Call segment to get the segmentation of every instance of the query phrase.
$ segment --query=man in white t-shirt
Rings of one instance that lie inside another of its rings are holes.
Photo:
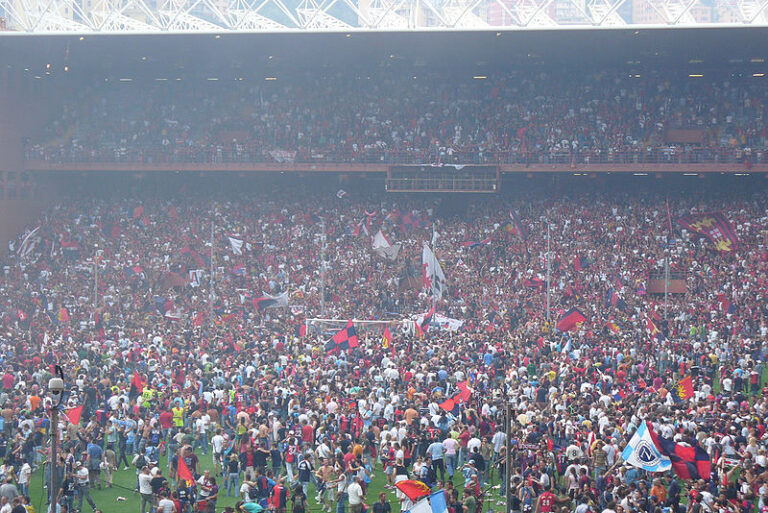
[[[349,500],[350,509],[350,513],[362,513],[364,493],[361,486],[359,477],[355,477],[352,483],[348,486],[347,491],[348,496]]]
[[[78,505],[77,510],[82,512],[82,506],[83,500],[87,500],[90,506],[95,510],[97,509],[95,504],[90,495],[89,476],[89,472],[87,468],[83,466],[81,462],[77,462],[75,476],[77,484]]]
[[[202,448],[203,455],[207,455],[208,449],[208,435],[207,431],[210,418],[207,414],[202,416],[195,421],[195,433],[196,437],[193,446],[193,450],[198,447]]]
[[[618,449],[616,445],[616,439],[611,437],[610,443],[604,445],[601,449],[606,455],[606,460],[608,467],[613,466],[616,460],[616,456],[618,452]]]
[[[150,482],[152,478],[149,466],[144,466],[141,470],[141,472],[138,477],[139,492],[141,497],[141,513],[151,512],[154,505],[154,499]]]
[[[217,429],[215,435],[212,437],[211,442],[215,474],[219,473],[220,469],[223,469],[224,462],[223,461],[223,454],[225,439],[223,435],[221,429]]]
[[[25,462],[19,470],[18,479],[19,490],[22,496],[29,496],[29,486],[30,478],[32,471],[31,466]]]

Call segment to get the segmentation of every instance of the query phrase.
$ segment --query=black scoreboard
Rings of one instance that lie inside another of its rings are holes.
[[[404,165],[392,166],[388,168],[385,186],[387,192],[395,193],[402,192],[433,192],[456,193],[497,193],[500,189],[500,170],[498,165],[470,165],[448,164],[446,165]]]

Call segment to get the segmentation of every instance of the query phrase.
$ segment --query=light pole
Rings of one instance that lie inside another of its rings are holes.
[[[505,390],[504,398],[506,403],[505,408],[505,435],[506,439],[505,444],[506,448],[505,459],[505,482],[503,484],[505,492],[506,506],[506,513],[511,513],[512,509],[512,504],[510,496],[511,490],[510,481],[511,477],[512,465],[511,436],[511,405],[505,376],[504,388]]]
[[[211,245],[210,256],[210,272],[209,295],[209,307],[210,325],[213,329],[215,325],[214,318],[214,293],[215,279],[214,274],[215,270],[214,265],[214,253],[215,249],[214,238],[214,231],[215,225],[216,211],[215,208],[211,221],[211,226],[210,241]]]
[[[549,330],[550,318],[550,281],[551,275],[550,252],[550,224],[547,218],[547,242],[546,265],[546,321]]]
[[[326,233],[324,219],[320,224],[321,234],[320,241],[321,239],[320,256],[320,281],[321,279],[320,288],[320,303],[321,317],[325,318],[325,268],[326,264],[325,259]]]
[[[669,243],[668,240],[665,248],[664,269],[665,274],[664,279],[664,316],[665,322],[667,321],[668,309],[668,298],[670,279],[670,273],[669,260],[670,258]]]
[[[51,467],[49,488],[51,507],[50,511],[57,513],[58,493],[57,487],[58,483],[57,470],[57,461],[58,457],[57,453],[58,435],[58,411],[63,401],[65,386],[63,378],[63,372],[60,366],[56,365],[55,370],[56,375],[49,380],[48,389],[52,400],[51,409],[51,462],[50,460]]]
[[[98,309],[98,262],[99,258],[98,255],[99,253],[98,244],[94,245],[95,250],[94,257],[94,309]]]

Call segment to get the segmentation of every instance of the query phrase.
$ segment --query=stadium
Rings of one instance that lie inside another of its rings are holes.
[[[768,506],[768,390],[764,362],[768,353],[768,126],[768,3],[761,0],[384,0],[290,1],[0,0],[0,485],[0,513],[99,511],[113,513],[313,512],[514,513],[763,513]]]

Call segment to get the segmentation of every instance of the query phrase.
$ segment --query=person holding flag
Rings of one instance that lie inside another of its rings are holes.
[[[662,451],[657,447],[645,421],[643,421],[639,428],[635,432],[622,453],[622,458],[630,465],[644,470],[648,472],[666,472],[672,468],[672,463],[669,457],[662,453]]]

